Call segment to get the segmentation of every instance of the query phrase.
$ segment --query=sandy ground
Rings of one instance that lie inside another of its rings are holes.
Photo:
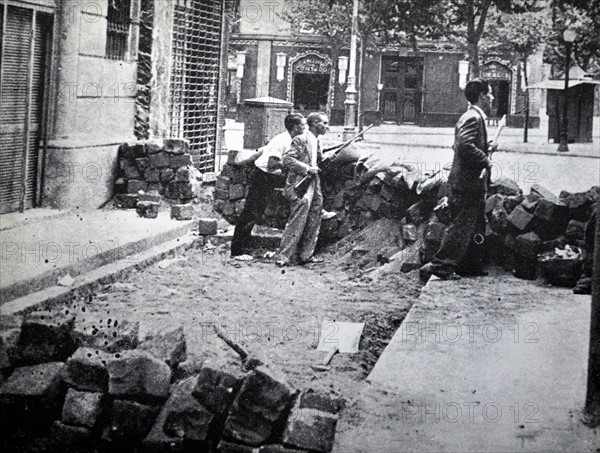
[[[187,340],[189,361],[199,364],[204,361],[237,361],[237,355],[214,334],[212,325],[217,324],[233,339],[249,351],[284,371],[292,384],[299,388],[312,388],[330,391],[347,399],[352,397],[356,384],[363,381],[419,293],[420,285],[416,273],[396,275],[374,283],[360,276],[355,267],[340,264],[333,254],[324,253],[325,263],[279,269],[269,260],[259,258],[249,262],[239,262],[229,258],[226,244],[214,248],[210,246],[188,251],[174,260],[158,263],[121,281],[98,289],[98,293],[85,303],[87,310],[104,313],[108,316],[141,322],[140,337],[147,331],[169,325],[183,324]],[[332,361],[332,369],[328,372],[315,372],[310,367],[323,359],[325,353],[316,350],[323,320],[366,322],[358,354],[337,354]]]
[[[206,362],[238,367],[240,359],[213,331],[212,324],[218,324],[230,337],[250,352],[286,374],[290,383],[297,388],[320,390],[343,399],[345,408],[341,413],[339,429],[345,431],[372,421],[375,430],[381,422],[380,418],[361,417],[364,396],[360,391],[368,374],[420,293],[421,284],[416,271],[405,275],[395,272],[383,277],[373,278],[374,270],[381,269],[376,259],[379,252],[394,247],[398,240],[398,221],[381,220],[361,232],[356,232],[338,243],[320,251],[319,255],[325,259],[324,263],[280,269],[271,260],[262,258],[268,249],[255,250],[253,261],[241,262],[229,258],[229,243],[189,250],[172,259],[163,261],[97,290],[85,303],[86,313],[95,312],[110,317],[140,322],[140,338],[148,331],[171,325],[183,325],[188,344],[188,361],[192,369]],[[326,353],[317,350],[323,320],[366,322],[358,354],[335,354],[328,372],[314,371],[310,366],[322,362]],[[197,205],[199,216],[209,215],[206,205]],[[378,392],[377,397],[384,404],[387,395]],[[373,404],[373,395],[369,395],[369,404]]]

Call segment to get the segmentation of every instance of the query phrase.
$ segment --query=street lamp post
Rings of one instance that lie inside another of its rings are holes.
[[[351,41],[349,63],[347,82],[347,89],[345,90],[346,98],[344,103],[345,109],[345,116],[343,137],[344,141],[351,139],[355,135],[356,129],[356,107],[357,103],[356,76],[357,33],[358,19],[358,0],[353,0],[352,26],[351,29]]]
[[[566,47],[565,76],[565,82],[563,94],[562,122],[560,136],[560,143],[558,149],[559,152],[565,152],[569,151],[568,144],[568,92],[570,63],[571,51],[571,47],[577,36],[576,31],[567,27],[563,33],[563,37]]]

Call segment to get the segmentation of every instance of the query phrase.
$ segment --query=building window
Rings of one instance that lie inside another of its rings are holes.
[[[130,27],[130,16],[131,0],[108,0],[107,25],[106,58],[117,60],[124,60],[127,58]]]

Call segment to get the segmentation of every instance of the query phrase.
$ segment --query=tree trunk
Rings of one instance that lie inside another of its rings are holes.
[[[479,52],[478,45],[485,29],[485,24],[487,19],[487,15],[492,2],[491,0],[484,0],[478,9],[479,18],[476,25],[477,14],[473,0],[469,0],[466,6],[467,18],[467,44],[470,61],[471,78],[478,77],[480,73],[479,62]]]
[[[475,24],[475,12],[473,2],[472,0],[466,3],[467,29],[467,51],[469,59],[469,65],[470,79],[472,79],[479,76],[479,65],[478,42],[477,34]]]
[[[479,77],[480,73],[479,62],[479,56],[478,41],[473,38],[473,40],[469,40],[467,47],[469,57],[470,75],[471,75],[470,79],[477,77]]]

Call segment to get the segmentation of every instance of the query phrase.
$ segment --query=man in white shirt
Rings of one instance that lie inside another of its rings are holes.
[[[306,119],[300,113],[291,113],[284,118],[284,125],[287,131],[277,135],[266,145],[258,150],[259,156],[254,162],[255,167],[250,177],[250,185],[248,194],[246,198],[244,208],[236,224],[231,245],[231,257],[240,256],[248,252],[251,239],[251,232],[254,225],[260,220],[266,208],[268,199],[275,188],[283,186],[284,181],[281,169],[281,158],[284,152],[290,147],[293,137],[304,133],[306,126]]]

